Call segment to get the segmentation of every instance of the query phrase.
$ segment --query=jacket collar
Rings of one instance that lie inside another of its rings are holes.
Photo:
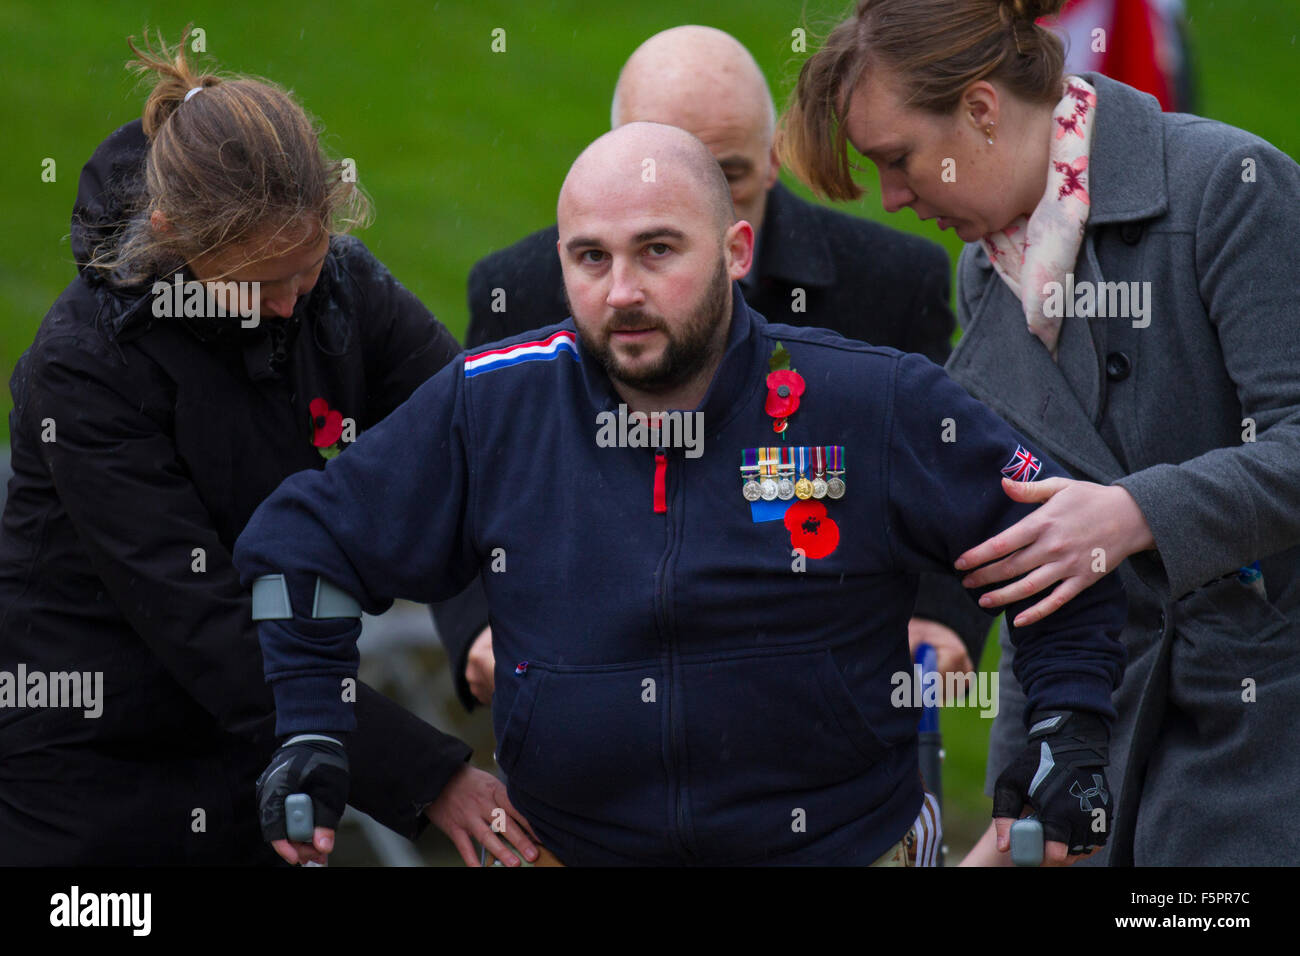
[[[738,282],[732,281],[732,307],[727,339],[723,357],[698,408],[689,411],[703,411],[705,432],[711,436],[721,430],[747,402],[766,376],[767,367],[762,352],[764,345],[760,327],[764,321],[745,302]],[[580,363],[588,397],[596,411],[613,410],[622,401],[601,364],[583,347],[580,337],[578,341]],[[565,327],[576,330],[572,316],[564,322]]]
[[[1154,97],[1097,73],[1085,72],[1079,75],[1097,89],[1096,117],[1089,164],[1090,198],[1089,225],[1148,219],[1164,214],[1168,208],[1163,115],[1158,102]]]
[[[824,231],[818,229],[815,217],[800,214],[800,206],[807,205],[778,181],[768,193],[762,233],[763,237],[759,260],[756,266],[759,281],[769,278],[782,280],[796,286],[829,287],[835,283],[836,271],[829,241]]]

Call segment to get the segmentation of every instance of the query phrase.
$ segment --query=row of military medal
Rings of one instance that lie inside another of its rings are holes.
[[[842,498],[846,488],[843,477],[844,446],[781,446],[747,449],[742,451],[741,479],[743,496],[747,501],[771,500]]]

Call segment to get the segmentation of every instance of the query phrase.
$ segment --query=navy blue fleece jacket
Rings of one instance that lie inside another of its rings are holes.
[[[951,572],[955,557],[1029,513],[1001,491],[1002,471],[1022,449],[1041,463],[1038,479],[1067,473],[923,357],[858,343],[823,330],[769,324],[745,305],[735,284],[726,352],[703,402],[703,455],[667,448],[658,497],[656,448],[599,445],[597,416],[620,402],[601,366],[580,347],[571,320],[460,357],[321,471],[293,474],[254,513],[233,554],[246,587],[263,574],[285,574],[295,616],[259,625],[268,679],[274,684],[280,733],[351,730],[354,720],[340,683],[356,673],[358,621],[309,617],[318,574],[379,614],[397,597],[427,602],[448,598],[480,573],[490,602],[497,670],[493,708],[499,763],[508,776],[510,798],[564,863],[870,863],[901,837],[918,812],[917,708],[891,706],[892,674],[911,671],[906,637],[920,571]],[[1125,597],[1112,574],[1037,625],[1014,630],[1016,672],[1033,708],[1074,708],[1114,717],[1109,698],[1122,673]],[[844,446],[845,496],[802,504],[799,520],[758,520],[740,490],[742,450],[781,444]],[[807,386],[782,441],[764,407],[769,356],[780,341]]]

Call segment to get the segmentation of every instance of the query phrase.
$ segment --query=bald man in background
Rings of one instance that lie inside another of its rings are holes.
[[[709,27],[681,26],[656,34],[635,50],[622,69],[613,95],[611,128],[637,121],[658,122],[687,130],[704,142],[721,166],[729,184],[737,218],[753,225],[758,242],[755,266],[740,283],[748,303],[771,321],[829,328],[851,338],[920,353],[941,365],[947,360],[955,324],[949,305],[950,260],[938,244],[801,200],[778,181],[780,165],[773,146],[775,107],[764,77],[749,51],[730,35]],[[557,228],[551,225],[479,261],[470,272],[468,300],[471,317],[465,344],[469,349],[568,317],[556,244]]]
[[[830,329],[850,338],[922,354],[941,366],[948,358],[955,322],[949,306],[950,262],[941,245],[804,201],[778,182],[780,164],[773,146],[776,112],[765,78],[749,51],[731,35],[711,27],[679,26],[652,36],[633,52],[619,74],[611,109],[611,128],[644,120],[686,129],[706,145],[726,175],[737,220],[749,221],[756,234],[754,265],[739,285],[747,303],[770,321]],[[569,317],[557,247],[558,228],[551,225],[477,262],[469,276],[468,300],[471,317],[464,344],[471,349]],[[450,660],[459,699],[468,710],[491,699],[494,661],[486,600],[477,582],[462,595],[434,607],[434,618]],[[924,640],[938,649],[940,671],[972,672],[988,630],[988,620],[964,598],[956,598],[951,581],[924,579],[912,628],[914,644]]]

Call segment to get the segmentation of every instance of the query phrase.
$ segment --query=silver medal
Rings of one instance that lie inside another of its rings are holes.
[[[795,492],[794,487],[794,483],[789,477],[781,477],[778,481],[778,497],[782,500],[789,500],[794,497]]]
[[[812,493],[814,498],[819,499],[824,498],[828,492],[828,484],[822,477],[815,477],[812,482]]]
[[[827,495],[833,499],[839,499],[845,494],[845,484],[843,480],[838,477],[832,477],[827,484]]]
[[[776,500],[778,496],[778,488],[777,481],[771,478],[764,478],[760,484],[760,494],[762,499],[768,501]]]
[[[759,500],[762,496],[759,482],[753,479],[747,479],[744,484],[742,491],[744,498],[751,502]]]

